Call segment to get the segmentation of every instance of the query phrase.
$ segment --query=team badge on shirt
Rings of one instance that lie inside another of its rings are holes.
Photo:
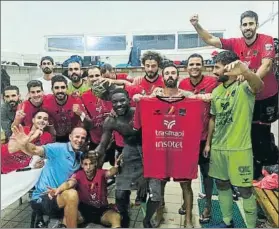
[[[268,51],[272,51],[273,49],[273,45],[271,44],[265,44],[265,49]]]

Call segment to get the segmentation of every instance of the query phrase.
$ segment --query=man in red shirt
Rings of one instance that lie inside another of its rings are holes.
[[[48,112],[51,117],[51,121],[54,126],[56,133],[56,142],[68,142],[69,138],[68,137],[71,131],[75,127],[80,126],[83,124],[90,127],[92,122],[88,116],[80,99],[80,98],[71,95],[67,95],[66,90],[67,92],[67,80],[61,75],[56,75],[51,79],[52,83],[52,87],[53,95],[47,95],[44,100],[42,107],[43,109],[48,111]]]
[[[98,162],[96,154],[92,153],[92,150],[87,153],[82,154],[81,159],[81,164],[82,170],[79,170],[72,175],[69,180],[65,182],[55,189],[49,188],[48,196],[51,199],[59,194],[63,193],[65,190],[69,190],[74,188],[77,190],[79,198],[79,210],[83,218],[85,223],[93,222],[98,224],[102,224],[106,226],[111,226],[111,228],[121,228],[121,218],[119,213],[110,206],[109,206],[107,198],[108,195],[107,190],[107,179],[114,176],[118,171],[118,164],[121,159],[119,157],[115,164],[110,170],[98,169],[97,161]]]
[[[190,21],[204,42],[215,47],[233,51],[239,56],[240,60],[246,63],[250,69],[254,71],[264,82],[264,87],[262,91],[256,95],[256,99],[253,117],[252,131],[252,140],[254,160],[254,179],[258,179],[260,177],[263,164],[271,164],[278,160],[278,151],[272,140],[271,127],[271,123],[276,121],[278,118],[278,85],[273,68],[273,60],[275,57],[275,52],[274,41],[272,37],[264,34],[256,33],[259,26],[258,19],[258,15],[252,11],[245,11],[240,18],[240,27],[243,37],[226,39],[216,37],[210,34],[200,26],[198,15],[195,15],[191,17]]]
[[[202,71],[204,66],[204,62],[203,57],[199,54],[193,54],[189,56],[187,63],[187,70],[189,77],[184,79],[180,81],[179,88],[184,90],[193,92],[195,94],[200,94],[211,93],[214,88],[218,86],[217,78],[212,76],[203,76]],[[203,177],[203,183],[206,195],[206,204],[203,212],[200,218],[200,223],[208,223],[211,214],[211,202],[213,183],[213,179],[208,176],[209,166],[209,156],[205,157],[203,153],[205,148],[206,138],[207,140],[208,127],[210,112],[210,105],[208,102],[205,107],[204,114],[203,130],[201,138],[200,143],[199,164],[201,173]],[[186,209],[187,199],[193,199],[193,192],[191,186],[191,181],[179,184],[184,185],[183,189],[185,192],[183,197],[185,197],[184,202],[182,206],[179,210],[179,214],[186,214]]]
[[[26,154],[19,150],[14,142],[12,136],[8,143],[1,146],[1,173],[8,173],[28,166],[32,158],[32,157]],[[46,132],[45,129],[47,128],[48,124],[49,115],[45,111],[39,110],[34,115],[32,119],[32,125],[23,127],[25,134],[29,135],[31,131],[31,135],[30,142],[38,146],[47,144],[53,142],[53,139],[50,133]],[[8,147],[10,147],[10,151],[9,153]],[[43,165],[41,160],[40,164]]]
[[[204,105],[201,101],[195,100],[185,100],[185,97],[195,99],[202,99],[207,100],[209,94],[202,94],[196,95],[191,92],[182,90],[177,88],[179,73],[175,65],[168,63],[162,70],[165,88],[155,88],[152,94],[147,97],[151,98],[156,96],[157,98],[142,101],[138,104],[135,116],[134,127],[138,129],[142,128],[143,134],[144,171],[146,177],[150,176],[159,179],[174,177],[176,181],[180,181],[183,193],[191,191],[191,180],[196,178],[197,174],[199,144],[202,128],[202,120]],[[192,209],[192,198],[188,195],[186,208],[187,214],[185,221],[186,226],[192,225],[191,221],[192,217],[191,213]],[[159,208],[157,212],[157,225],[162,219],[162,208]],[[164,188],[166,183],[165,180],[162,184],[162,207],[164,206]],[[154,161],[159,159],[165,161],[165,163],[157,161],[156,166],[156,170],[154,170]],[[191,136],[191,144],[184,142],[190,139],[182,136]],[[187,165],[184,164],[185,158],[179,158],[179,155],[184,157],[187,156]],[[180,153],[187,147],[187,155]],[[195,127],[188,124],[190,122],[195,123]],[[157,152],[162,156],[156,156]],[[171,154],[167,153],[170,149]],[[187,122],[187,128],[184,127]],[[161,130],[165,127],[165,131]],[[155,128],[155,136],[153,131]],[[149,151],[153,153],[148,154]],[[152,109],[146,109],[151,107]]]
[[[15,118],[13,123],[12,126],[17,126],[20,124],[25,125],[23,126],[28,126],[32,125],[32,120],[34,115],[37,111],[41,109],[41,106],[43,102],[44,94],[42,82],[38,80],[32,80],[27,83],[29,98],[29,99],[22,102],[17,108],[17,110]]]

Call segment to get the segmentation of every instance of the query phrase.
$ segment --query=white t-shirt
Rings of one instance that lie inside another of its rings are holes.
[[[39,77],[41,78],[37,78],[37,80],[41,81],[43,85],[44,93],[45,95],[49,94],[53,94],[52,91],[51,84],[51,80],[45,80],[44,77]],[[67,80],[67,83],[71,82],[70,81],[67,77],[63,77]]]

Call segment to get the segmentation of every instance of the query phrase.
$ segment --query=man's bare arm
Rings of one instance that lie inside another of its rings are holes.
[[[190,18],[190,21],[192,25],[193,25],[198,34],[203,40],[203,41],[209,45],[213,46],[217,48],[222,48],[222,46],[221,42],[219,38],[214,36],[207,31],[203,29],[201,25],[198,23],[199,21],[198,15],[195,15]]]
[[[212,115],[209,121],[208,132],[208,134],[206,144],[207,146],[211,146],[211,143],[215,127],[215,116]]]
[[[256,73],[261,79],[265,79],[264,78],[270,71],[272,71],[273,65],[273,61],[272,59],[264,58],[266,59],[262,59],[262,63],[260,67],[257,71]]]
[[[243,74],[242,74],[247,81],[249,85],[252,92],[256,94],[257,93],[258,93],[262,90],[264,85],[263,82],[258,74],[255,73],[250,70],[245,71]]]

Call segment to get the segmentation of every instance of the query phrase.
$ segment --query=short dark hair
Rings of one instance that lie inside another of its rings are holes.
[[[32,80],[28,82],[27,85],[28,91],[30,92],[31,87],[40,87],[42,90],[43,92],[43,85],[41,81],[37,80]]]
[[[17,86],[13,85],[8,85],[10,86],[5,87],[3,93],[4,97],[5,96],[5,92],[11,90],[16,90],[17,94],[19,94],[19,88]]]
[[[111,65],[107,63],[106,63],[102,65],[100,69],[101,73],[101,74],[105,74],[107,71],[112,72],[113,69]]]
[[[67,82],[66,78],[62,75],[59,74],[54,76],[51,78],[51,86],[53,89],[53,85],[57,82],[64,82],[66,85],[67,87]]]
[[[113,90],[112,90],[109,95],[109,99],[111,100],[112,96],[117,93],[121,93],[126,95],[125,96],[129,99],[129,95],[127,91],[125,89],[121,88],[117,88]]]
[[[189,63],[189,60],[192,58],[200,58],[202,62],[202,65],[204,65],[204,60],[202,56],[203,55],[197,54],[199,53],[196,53],[192,54],[188,57],[187,62],[187,67]]]
[[[163,77],[164,75],[164,70],[169,67],[173,67],[177,70],[177,74],[179,77],[179,71],[176,65],[171,62],[166,63],[163,67],[162,72]]]
[[[235,53],[232,51],[223,51],[221,52],[216,56],[215,63],[220,63],[224,65],[230,64],[231,63],[237,60],[239,60],[239,58],[236,53]]]
[[[96,157],[92,157],[92,156],[89,151],[88,152],[84,152],[81,156],[80,161],[82,164],[85,159],[89,159],[92,160],[94,158],[96,159],[96,163],[98,163],[98,159],[97,155]]]
[[[69,65],[75,63],[79,64],[81,69],[82,65],[80,62],[73,60],[74,61],[70,61],[67,68],[69,68]]]
[[[47,113],[50,118],[50,115],[47,111],[43,109],[40,109],[38,110],[34,113],[32,117],[34,118],[38,113],[42,112]]]
[[[245,12],[241,14],[240,21],[241,26],[242,24],[243,19],[247,17],[254,18],[256,22],[257,25],[258,23],[258,14],[253,11],[249,10],[250,11],[245,11]]]
[[[42,62],[45,60],[49,60],[53,65],[54,63],[54,61],[52,57],[48,56],[45,56],[41,58],[40,65],[42,65]]]
[[[155,60],[157,63],[159,67],[161,67],[162,57],[158,52],[150,51],[148,51],[144,53],[143,54],[141,61],[144,66],[146,61],[147,60]]]

